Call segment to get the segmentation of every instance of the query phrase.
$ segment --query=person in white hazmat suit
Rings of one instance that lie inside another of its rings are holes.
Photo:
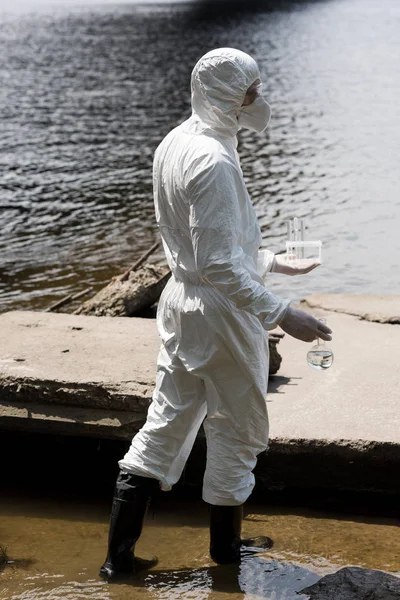
[[[210,555],[219,564],[237,561],[244,542],[241,538],[242,506],[252,491],[255,482],[253,472],[257,455],[266,449],[268,440],[267,392],[269,353],[267,332],[278,325],[289,334],[306,342],[319,338],[330,340],[331,330],[309,314],[291,307],[288,301],[269,293],[263,279],[269,271],[291,274],[306,273],[318,265],[306,260],[301,267],[292,267],[284,255],[276,255],[267,250],[260,251],[261,235],[255,212],[244,182],[237,150],[237,132],[242,127],[261,132],[268,126],[270,109],[262,94],[260,74],[257,64],[250,56],[238,50],[223,48],[209,52],[195,65],[191,78],[192,116],[166,136],[155,152],[153,173],[156,217],[167,259],[172,275],[160,299],[157,316],[161,347],[158,359],[155,391],[145,424],[133,439],[129,450],[119,464],[121,470],[117,481],[111,516],[108,555],[100,573],[109,580],[119,573],[134,570],[133,548],[141,533],[143,521],[151,495],[159,487],[168,491],[179,480],[200,426],[204,422],[207,446],[207,458],[203,487],[203,498],[210,506]],[[265,538],[256,542],[265,547],[272,541]]]

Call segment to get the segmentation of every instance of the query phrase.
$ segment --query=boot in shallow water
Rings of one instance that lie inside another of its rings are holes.
[[[158,480],[124,472],[120,472],[116,484],[113,501],[110,522],[107,559],[100,569],[100,576],[110,581],[119,575],[134,572],[136,568],[136,560],[133,553],[134,546],[141,534],[144,520],[151,497],[159,488]]]
[[[210,505],[210,554],[212,559],[219,564],[228,564],[240,561],[241,549],[247,548],[251,548],[256,551],[260,551],[268,549],[272,547],[273,543],[272,539],[266,536],[260,536],[253,538],[241,538],[241,530],[243,515],[243,506],[222,506]]]

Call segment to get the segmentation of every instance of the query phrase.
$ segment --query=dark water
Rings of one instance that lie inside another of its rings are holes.
[[[151,166],[153,152],[163,135],[189,115],[189,79],[192,66],[201,55],[213,47],[231,45],[249,52],[259,61],[274,116],[269,131],[260,135],[245,132],[240,135],[240,149],[246,178],[261,224],[265,246],[281,250],[285,237],[285,219],[297,215],[307,218],[310,239],[323,239],[323,266],[305,278],[271,277],[271,290],[294,299],[311,292],[400,293],[398,258],[400,251],[399,221],[400,77],[400,3],[396,0],[323,0],[311,2],[278,2],[276,10],[197,21],[193,16],[193,5],[180,4],[140,5],[136,4],[40,7],[0,8],[0,229],[0,310],[46,307],[51,301],[93,285],[97,289],[132,262],[157,239],[152,205]]]

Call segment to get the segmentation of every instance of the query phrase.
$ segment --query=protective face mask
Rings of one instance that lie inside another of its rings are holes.
[[[265,130],[269,123],[271,114],[271,109],[269,105],[262,96],[258,96],[252,104],[245,106],[240,109],[238,120],[239,126],[259,133]]]

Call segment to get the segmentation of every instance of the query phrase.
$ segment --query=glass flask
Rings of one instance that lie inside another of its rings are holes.
[[[327,346],[325,341],[317,337],[317,342],[307,353],[307,362],[309,366],[317,370],[325,370],[331,367],[333,363],[334,357],[332,350]],[[320,318],[319,321],[326,324],[326,318]]]

